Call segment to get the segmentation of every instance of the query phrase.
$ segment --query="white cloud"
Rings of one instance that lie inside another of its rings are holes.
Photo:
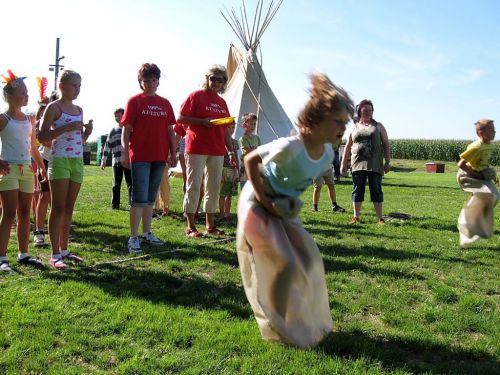
[[[486,106],[494,105],[496,106],[500,106],[500,97],[489,97],[491,98],[486,98],[480,101],[480,104]]]
[[[476,82],[477,81],[486,75],[487,75],[487,72],[481,69],[468,69],[463,71],[456,81],[457,84],[464,85]]]

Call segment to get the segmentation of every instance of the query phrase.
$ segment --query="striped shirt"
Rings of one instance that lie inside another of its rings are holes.
[[[103,150],[102,160],[102,164],[106,165],[107,158],[110,151],[112,155],[112,166],[121,166],[121,159],[123,148],[121,144],[121,140],[122,128],[120,127],[114,127],[110,132],[107,137]]]

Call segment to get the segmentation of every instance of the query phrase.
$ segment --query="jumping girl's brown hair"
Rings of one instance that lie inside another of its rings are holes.
[[[298,116],[298,127],[303,131],[312,128],[324,120],[328,116],[337,113],[339,117],[352,118],[354,111],[354,103],[344,89],[332,83],[330,79],[324,74],[320,73],[310,74],[311,87],[309,91],[310,95],[309,100]]]

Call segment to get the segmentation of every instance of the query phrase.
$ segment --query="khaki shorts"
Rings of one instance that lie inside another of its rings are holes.
[[[10,169],[10,173],[6,175],[0,175],[0,191],[18,190],[24,193],[34,193],[34,176],[33,172],[31,168],[31,164],[9,164]]]
[[[55,157],[49,161],[48,176],[49,181],[51,180],[64,179],[68,179],[73,182],[82,184],[83,180],[83,158],[78,158]]]
[[[334,185],[335,183],[333,172],[333,168],[330,168],[324,172],[319,176],[317,178],[313,179],[313,183],[315,188],[319,188],[323,186],[326,182],[327,185]]]

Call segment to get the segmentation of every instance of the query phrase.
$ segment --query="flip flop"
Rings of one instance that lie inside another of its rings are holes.
[[[199,232],[195,229],[188,228],[186,231],[186,236],[195,238],[202,237],[203,237],[203,234]]]

